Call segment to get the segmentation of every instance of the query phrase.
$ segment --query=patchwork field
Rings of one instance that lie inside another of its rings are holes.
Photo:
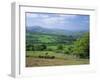
[[[28,12],[27,11],[25,19],[26,18],[25,22],[26,26],[25,37],[26,37],[25,41],[26,63],[26,67],[30,67],[47,66],[51,66],[68,65],[76,65],[89,64],[90,56],[90,38],[90,34],[89,30],[90,22],[89,23],[90,18],[89,15],[64,14],[50,13],[30,13]]]

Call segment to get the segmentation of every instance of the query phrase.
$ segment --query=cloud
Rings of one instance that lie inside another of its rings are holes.
[[[49,15],[44,14],[40,14],[39,17],[42,18],[49,18]]]
[[[27,17],[30,18],[36,18],[40,16],[38,14],[28,13],[27,12]]]
[[[64,20],[64,18],[58,17],[50,17],[52,18],[47,18],[43,19],[44,23],[51,24],[55,24],[59,23]]]
[[[77,17],[77,15],[69,14],[65,15],[65,14],[61,15],[58,16],[62,17],[66,17],[68,19],[72,19]]]
[[[89,25],[89,16],[81,15],[75,15],[67,14],[69,15],[61,14],[57,14],[43,13],[36,13],[38,14],[34,13],[27,13],[27,24],[28,26],[32,26],[36,25],[46,28],[50,28],[65,29],[70,29],[68,30],[73,29],[88,29]]]
[[[56,25],[61,25],[67,22],[65,19],[66,19],[66,18],[58,16],[55,17],[49,16],[50,17],[42,18],[41,23],[45,25],[43,27],[49,28],[60,27]]]

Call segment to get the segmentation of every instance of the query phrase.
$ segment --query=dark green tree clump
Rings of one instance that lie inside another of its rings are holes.
[[[63,48],[63,45],[58,45],[57,49],[59,50],[63,50],[64,46]]]
[[[85,33],[87,34],[84,34],[81,38],[74,42],[73,50],[73,54],[79,57],[80,58],[89,58],[89,33]]]
[[[31,45],[26,45],[26,50],[29,51],[42,51],[47,49],[47,46],[44,44],[40,44],[36,45],[35,44]]]

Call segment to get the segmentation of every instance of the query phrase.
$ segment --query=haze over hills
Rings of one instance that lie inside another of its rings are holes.
[[[87,30],[70,30],[62,29],[58,29],[54,28],[56,29],[52,28],[54,29],[50,28],[51,29],[47,28],[44,28],[40,26],[28,26],[30,27],[26,27],[26,32],[37,33],[45,34],[49,34],[62,35],[72,35],[73,36],[78,35],[79,36],[87,32],[90,32]]]

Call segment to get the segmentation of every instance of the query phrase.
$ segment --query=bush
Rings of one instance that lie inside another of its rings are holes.
[[[63,52],[66,54],[70,54],[70,52],[68,51]]]
[[[64,52],[66,54],[72,54],[73,51],[71,50],[73,49],[72,45],[71,45],[67,46],[67,47]]]
[[[59,50],[63,50],[64,46],[63,48],[63,45],[58,45],[57,49]]]
[[[34,46],[34,51],[42,51],[47,49],[47,46],[43,44],[37,44],[35,45]]]
[[[54,50],[50,48],[49,48],[45,50],[52,51]]]

